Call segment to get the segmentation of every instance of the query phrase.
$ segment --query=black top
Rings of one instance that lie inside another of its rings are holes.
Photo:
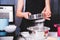
[[[26,0],[26,11],[33,13],[31,14],[36,13],[41,13],[41,12],[43,9],[45,5],[45,0]]]
[[[41,13],[42,9],[43,10],[45,6],[45,0],[26,0],[26,10],[24,11],[29,12],[33,13],[31,14]],[[26,31],[26,28],[29,27],[36,25],[33,23],[35,22],[30,20],[24,19],[22,19],[22,22],[20,26],[21,30],[22,31]]]

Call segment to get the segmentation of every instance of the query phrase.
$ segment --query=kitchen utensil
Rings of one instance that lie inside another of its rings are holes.
[[[42,19],[43,18],[43,14],[41,13],[36,13],[38,14],[34,14],[29,16],[29,20],[33,20]]]

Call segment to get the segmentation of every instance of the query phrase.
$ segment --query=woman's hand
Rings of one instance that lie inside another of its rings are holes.
[[[42,12],[44,17],[46,20],[50,20],[51,15],[51,11],[50,8],[46,7],[45,7]]]
[[[25,19],[29,19],[27,18],[32,14],[29,12],[23,12],[22,15]]]
[[[29,12],[19,12],[15,15],[21,18],[29,19],[27,18],[32,14]]]

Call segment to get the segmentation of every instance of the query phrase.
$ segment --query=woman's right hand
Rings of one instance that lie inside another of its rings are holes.
[[[28,17],[32,14],[29,12],[22,12],[22,14],[23,18],[28,19]]]

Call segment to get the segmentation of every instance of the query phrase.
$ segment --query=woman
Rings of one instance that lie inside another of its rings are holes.
[[[25,28],[32,26],[33,26],[34,22],[35,21],[32,21],[28,20],[28,16],[34,14],[39,13],[43,13],[43,14],[45,18],[45,19],[50,20],[49,16],[50,17],[51,17],[50,4],[50,0],[26,0],[26,8],[25,12],[22,12],[22,11],[24,4],[24,0],[18,0],[18,4],[16,16],[22,18],[23,18],[22,21],[21,26],[20,24],[21,31],[27,31],[27,29]]]
[[[51,17],[50,4],[50,0],[26,0],[26,8],[25,12],[22,12],[24,4],[24,0],[18,0],[17,11],[16,16],[22,18],[22,22],[20,26],[21,31],[28,31],[26,28],[34,25],[34,21],[28,20],[28,16],[33,15],[31,14],[43,13],[44,17],[46,20],[50,20],[49,16],[50,17]]]

